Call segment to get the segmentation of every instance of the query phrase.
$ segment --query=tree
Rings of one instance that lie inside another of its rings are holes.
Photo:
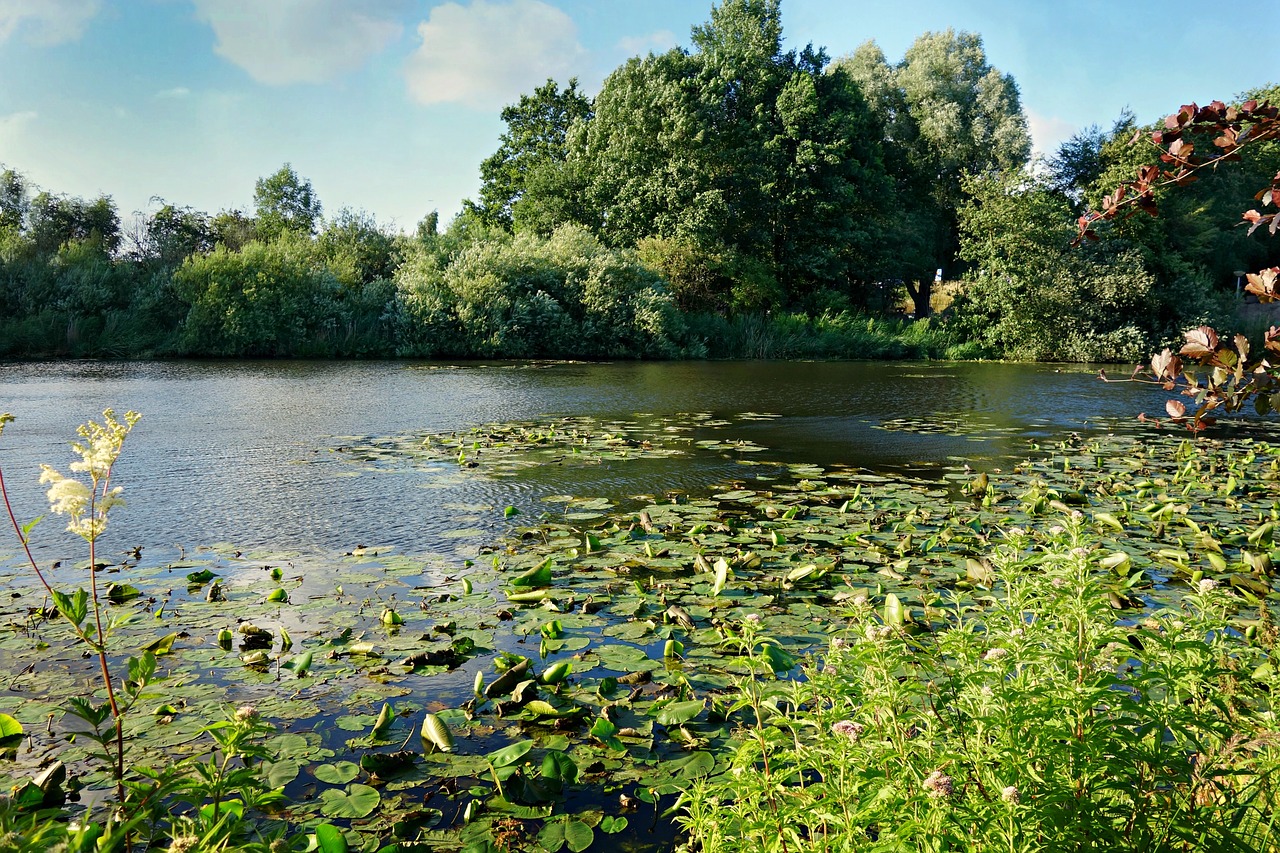
[[[0,228],[9,229],[16,232],[23,228],[26,218],[28,203],[29,186],[25,178],[14,170],[6,168],[0,174]]]
[[[212,221],[208,215],[189,207],[179,207],[167,202],[146,220],[142,238],[135,250],[142,260],[153,260],[167,268],[177,268],[189,255],[211,251],[218,240]]]
[[[1162,129],[1134,134],[1132,142],[1150,144],[1159,151],[1159,163],[1139,166],[1136,178],[1123,183],[1101,200],[1101,209],[1079,216],[1076,243],[1101,240],[1097,227],[1099,222],[1124,220],[1141,211],[1158,216],[1157,192],[1193,184],[1202,174],[1280,142],[1280,108],[1252,97],[1230,107],[1218,100],[1203,107],[1190,103],[1166,118]],[[1237,412],[1251,399],[1258,413],[1280,412],[1280,368],[1270,360],[1280,355],[1280,327],[1271,327],[1263,337],[1263,354],[1252,357],[1252,345],[1244,335],[1222,336],[1212,326],[1204,325],[1184,333],[1185,342],[1176,356],[1169,347],[1152,357],[1148,367],[1140,365],[1130,380],[1156,383],[1171,391],[1179,388],[1193,401],[1194,409],[1175,399],[1167,401],[1166,412],[1171,420],[1197,432],[1214,422],[1213,411]],[[1263,228],[1274,237],[1280,230],[1280,211],[1267,211],[1268,206],[1280,208],[1280,170],[1253,197],[1260,205],[1242,213],[1250,235]],[[1280,265],[1249,273],[1246,290],[1263,302],[1280,301]],[[1208,369],[1202,380],[1184,365],[1183,358]],[[1272,156],[1269,160],[1274,166],[1280,159]]]
[[[538,184],[534,197],[541,199],[554,194],[554,187],[545,185],[566,160],[568,133],[575,123],[590,121],[592,114],[592,101],[578,90],[578,80],[572,77],[563,91],[552,78],[531,94],[523,95],[518,103],[504,108],[501,115],[508,128],[501,136],[499,149],[480,164],[482,184],[477,212],[487,222],[512,231],[520,217],[519,208],[527,205],[526,196],[531,184]]]
[[[341,283],[349,287],[356,287],[381,279],[390,279],[396,265],[394,236],[378,224],[375,218],[367,213],[343,209],[334,220],[328,223],[317,239],[320,257]]]
[[[238,251],[250,242],[258,239],[258,221],[239,210],[223,210],[213,217],[211,224],[215,244],[219,244],[231,251]]]
[[[958,209],[963,200],[962,175],[996,174],[1021,168],[1029,157],[1030,141],[1015,81],[988,64],[980,35],[950,30],[920,35],[897,65],[890,65],[873,40],[837,63],[860,84],[883,127],[886,166],[896,185],[894,204],[900,213],[888,228],[888,241],[897,244],[899,234],[906,249],[883,270],[887,277],[905,280],[918,317],[928,315],[934,269],[951,267],[958,245]]]
[[[566,168],[578,166],[585,197],[583,221],[614,246],[633,247],[644,241],[647,255],[674,261],[683,270],[702,269],[686,279],[700,284],[677,295],[686,308],[760,310],[828,288],[847,291],[860,276],[867,240],[865,222],[875,217],[885,185],[875,124],[859,92],[844,73],[824,74],[828,59],[821,50],[784,51],[778,0],[726,0],[713,8],[709,22],[693,30],[694,52],[678,49],[629,61],[609,75],[596,99],[594,118],[572,137]]]
[[[121,241],[120,223],[112,198],[104,195],[92,201],[41,192],[31,202],[27,215],[29,233],[39,252],[45,255],[53,255],[66,242],[81,240],[95,243],[101,251],[110,254],[117,250]]]
[[[277,239],[286,232],[312,237],[321,219],[322,211],[320,200],[315,196],[310,181],[299,177],[289,163],[285,163],[276,173],[256,181],[254,197],[258,236],[266,241]]]

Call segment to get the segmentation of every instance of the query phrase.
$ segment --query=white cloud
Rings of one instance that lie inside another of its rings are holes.
[[[404,6],[403,0],[261,0],[194,0],[198,18],[211,26],[216,36],[215,52],[247,72],[254,80],[271,85],[323,82],[355,69],[402,35],[402,27],[394,18]]]
[[[1026,113],[1034,154],[1049,156],[1054,155],[1060,145],[1081,129],[1079,125],[1054,117],[1043,116],[1028,108]]]
[[[100,0],[0,0],[0,42],[7,41],[22,25],[27,40],[33,44],[48,46],[78,39],[83,33],[88,23],[99,12]]]
[[[154,95],[158,99],[182,99],[191,96],[191,91],[188,87],[179,86],[159,91]]]
[[[10,141],[18,136],[29,125],[37,119],[38,115],[35,111],[22,111],[5,115],[0,115],[0,140]]]
[[[508,2],[471,1],[467,6],[452,1],[436,7],[418,29],[422,43],[409,60],[404,70],[410,94],[421,104],[453,102],[480,109],[497,108],[511,102],[551,77],[561,80],[573,75],[576,66],[587,54],[578,41],[575,22],[561,10],[539,0],[512,0]]]
[[[646,35],[625,37],[619,40],[617,48],[629,57],[646,55],[650,53],[662,53],[677,45],[678,40],[674,33],[669,30],[660,30]]]

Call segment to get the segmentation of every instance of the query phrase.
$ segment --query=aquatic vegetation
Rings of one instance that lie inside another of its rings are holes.
[[[584,849],[616,834],[635,847],[675,845],[677,814],[696,845],[758,830],[730,820],[711,828],[704,799],[739,789],[740,814],[773,815],[733,769],[768,765],[779,793],[818,785],[800,758],[858,746],[883,722],[858,716],[869,700],[839,689],[864,662],[840,643],[892,645],[922,662],[937,650],[957,673],[1013,664],[1015,647],[976,644],[1016,607],[1041,613],[1012,593],[1023,576],[1073,566],[1075,590],[1098,629],[1137,635],[1148,648],[1174,629],[1136,627],[1159,611],[1185,610],[1210,592],[1219,629],[1199,637],[1238,644],[1235,697],[1274,680],[1271,576],[1280,491],[1280,450],[1248,433],[1183,443],[1162,435],[1081,434],[977,472],[954,468],[939,480],[889,478],[858,469],[763,462],[760,446],[730,438],[736,420],[703,413],[602,422],[584,417],[481,426],[462,434],[342,438],[340,457],[375,471],[408,463],[445,477],[510,477],[551,465],[602,468],[701,452],[722,455],[742,476],[705,494],[547,496],[541,517],[489,507],[498,538],[440,555],[407,555],[368,545],[328,558],[240,552],[225,544],[167,561],[131,556],[99,570],[118,578],[103,603],[115,623],[113,667],[128,653],[148,661],[146,700],[123,727],[131,768],[173,764],[196,789],[164,794],[179,818],[199,821],[210,804],[240,800],[234,822],[216,807],[219,838],[255,843],[299,833],[325,851],[426,843],[447,849]],[[69,729],[56,685],[83,684],[92,676],[67,625],[35,602],[19,568],[4,568],[4,582],[22,596],[0,601],[0,660],[12,677],[0,700],[0,731],[18,739],[0,765],[6,784],[31,785],[50,761],[60,761],[86,805],[110,796],[111,778],[94,765],[91,746]],[[916,769],[909,805],[952,803],[973,791],[976,755],[957,751]],[[987,792],[1029,810],[1049,796],[1021,777],[995,788],[983,777]],[[937,714],[942,675],[896,688]],[[210,744],[234,724],[249,733],[216,753],[240,757],[209,765]],[[1184,617],[1177,651],[1189,661],[1197,624]],[[167,812],[150,817],[153,837],[177,837]],[[1262,746],[1233,752],[1239,761],[1260,761]],[[796,831],[808,842],[837,824]],[[482,509],[459,508],[466,525]]]

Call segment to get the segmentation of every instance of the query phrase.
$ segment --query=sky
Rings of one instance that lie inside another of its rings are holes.
[[[329,217],[346,208],[369,213],[395,229],[409,231],[432,209],[447,223],[479,189],[478,164],[498,147],[501,108],[552,77],[564,84],[573,76],[593,95],[609,72],[632,56],[690,45],[690,29],[708,19],[712,0],[48,0],[0,0],[0,161],[43,190],[87,198],[110,195],[127,224],[133,212],[154,212],[164,201],[209,212],[252,208],[254,182],[288,163],[312,184]],[[1193,0],[782,0],[785,47],[821,46],[835,59],[874,39],[894,63],[921,33],[951,28],[981,34],[989,63],[1017,80],[1036,151],[1051,153],[1072,134],[1095,124],[1108,128],[1126,107],[1144,122],[1157,120],[1185,103],[1224,99],[1280,80],[1273,39],[1280,30],[1280,0],[1212,5]]]

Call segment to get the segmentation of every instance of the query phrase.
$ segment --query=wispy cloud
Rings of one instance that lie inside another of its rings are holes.
[[[255,80],[270,85],[324,82],[356,69],[401,36],[403,29],[397,18],[407,7],[405,0],[227,0],[194,0],[198,18],[210,25],[216,36],[215,52],[247,72]]]
[[[678,45],[678,39],[672,31],[663,29],[644,35],[624,37],[618,41],[617,48],[628,56],[640,56],[652,53],[660,53]]]
[[[22,111],[5,115],[0,115],[0,138],[8,138],[13,134],[18,132],[37,119],[38,115],[35,111]]]
[[[1053,116],[1043,116],[1027,108],[1028,128],[1032,139],[1033,153],[1048,156],[1055,154],[1060,145],[1081,129],[1079,125]]]
[[[100,0],[0,0],[0,43],[4,42],[20,29],[29,43],[48,46],[79,39],[89,22],[100,10]]]
[[[156,98],[165,100],[172,99],[182,99],[191,96],[191,91],[188,87],[179,86],[159,91],[155,95]]]
[[[491,109],[512,102],[550,77],[563,80],[571,75],[588,54],[578,41],[576,25],[566,13],[540,0],[512,0],[508,2],[473,1],[466,5],[450,1],[434,8],[428,19],[417,26],[421,44],[405,65],[405,78],[412,97],[421,104],[456,103],[480,109]]]

